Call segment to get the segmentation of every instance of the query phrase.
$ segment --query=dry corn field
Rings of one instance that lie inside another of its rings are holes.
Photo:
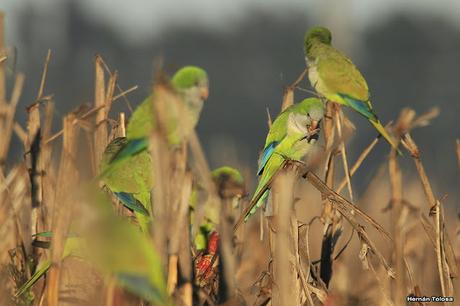
[[[25,74],[8,72],[7,65],[11,54],[4,42],[3,15],[0,19],[0,281],[0,305],[315,305],[336,306],[460,305],[459,287],[460,229],[455,207],[445,206],[448,196],[427,176],[422,152],[417,145],[417,137],[423,137],[423,130],[411,137],[413,131],[434,124],[441,111],[435,106],[422,115],[409,108],[394,111],[396,115],[386,126],[398,143],[403,155],[386,145],[389,154],[376,175],[364,183],[366,191],[358,193],[355,189],[354,173],[363,170],[362,163],[373,154],[380,137],[370,140],[356,161],[347,157],[350,137],[357,132],[339,105],[327,101],[320,137],[320,150],[304,162],[286,161],[271,182],[270,212],[262,209],[234,232],[234,225],[251,200],[251,183],[258,175],[249,169],[240,169],[245,181],[233,182],[230,177],[212,175],[198,136],[193,130],[180,146],[173,149],[167,145],[165,106],[177,100],[160,65],[152,72],[155,115],[158,123],[149,136],[149,151],[152,167],[146,168],[156,179],[151,195],[152,221],[144,233],[139,229],[136,211],[123,205],[100,179],[100,163],[108,144],[117,137],[125,137],[132,106],[137,106],[139,101],[130,101],[130,95],[137,87],[123,88],[116,71],[107,65],[99,54],[87,61],[94,61],[94,74],[85,77],[94,79],[94,100],[59,118],[55,113],[54,89],[47,86],[48,64],[54,60],[52,51],[44,58],[41,82],[34,101],[26,101],[28,118],[25,124],[18,122],[15,115],[25,84]],[[297,87],[306,82],[306,72],[299,71],[299,78],[286,88],[279,108],[283,110],[294,103]],[[198,249],[196,238],[210,211],[214,219],[214,229],[206,238],[206,248]],[[458,163],[452,165],[453,171],[460,171],[460,140],[451,139],[452,151],[445,154],[457,155]],[[22,153],[9,151],[12,138],[18,138],[24,144]],[[114,103],[126,104],[126,112],[116,113],[110,109]],[[10,154],[22,154],[22,162],[8,163]],[[437,303],[409,297],[439,297]],[[52,126],[59,126],[61,132],[53,133]],[[33,279],[42,270],[40,277]]]

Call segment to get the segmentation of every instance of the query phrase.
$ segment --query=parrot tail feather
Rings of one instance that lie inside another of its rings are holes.
[[[140,201],[135,198],[133,194],[124,192],[114,192],[114,193],[124,206],[132,210],[145,216],[150,216],[149,212]]]
[[[265,200],[268,196],[270,191],[267,184],[266,188],[262,188],[259,192],[255,194],[249,205],[242,213],[235,224],[233,229],[235,233],[242,223],[246,223],[250,216],[251,216],[255,213],[258,208],[262,206],[265,202]]]
[[[264,205],[269,194],[270,189],[267,189],[260,198],[250,210],[245,216],[244,218],[244,222],[248,222],[246,221],[255,213],[257,209]]]
[[[255,213],[255,211],[265,203],[265,199],[268,197],[272,181],[275,176],[276,172],[268,178],[264,179],[260,182],[258,187],[255,193],[248,206],[243,212],[237,221],[233,229],[235,233],[239,227],[242,223],[247,221],[249,217]],[[282,169],[286,161],[285,158],[278,167],[277,165],[277,169]]]
[[[341,94],[338,95],[343,98],[347,103],[348,107],[349,106],[360,114],[367,118],[368,120],[373,121],[378,121],[378,119],[376,115],[372,109],[369,101],[367,102],[355,99],[347,95]]]
[[[398,154],[402,156],[402,152],[398,149],[398,146],[388,133],[383,126],[380,121],[377,121],[369,120],[371,123],[377,130],[385,139],[398,153]]]

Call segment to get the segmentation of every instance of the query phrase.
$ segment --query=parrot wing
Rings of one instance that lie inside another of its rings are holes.
[[[114,192],[115,196],[120,200],[123,205],[132,210],[143,215],[148,216],[149,216],[149,212],[148,211],[140,201],[136,199],[132,193],[122,192]]]
[[[261,175],[268,161],[272,155],[275,150],[276,147],[279,143],[279,141],[274,141],[264,148],[263,152],[260,159],[258,171],[257,175]]]
[[[353,63],[344,55],[337,50],[329,46],[327,46],[322,56],[317,58],[316,66],[320,78],[329,91],[339,94],[343,94],[360,101],[369,101],[369,92],[367,84],[363,76]]]

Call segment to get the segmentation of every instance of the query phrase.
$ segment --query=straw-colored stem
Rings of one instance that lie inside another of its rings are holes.
[[[98,168],[99,162],[101,159],[105,148],[107,144],[107,131],[106,120],[108,111],[106,107],[106,97],[105,82],[104,69],[102,65],[102,61],[101,57],[97,55],[95,59],[95,78],[94,101],[94,106],[101,108],[97,111],[96,118],[96,130],[94,136],[94,151],[93,162],[94,166],[93,170],[95,173]]]
[[[341,110],[340,110],[335,113],[337,125],[336,124],[338,135],[338,137],[340,141],[340,149],[342,157],[344,172],[348,188],[349,196],[350,196],[350,200],[353,201],[353,194],[351,181],[351,177],[348,165],[346,150],[345,145],[342,134],[342,117],[343,115]]]
[[[59,183],[56,192],[56,198],[54,205],[52,229],[53,235],[51,251],[51,260],[52,264],[48,273],[47,293],[48,305],[53,306],[59,306],[58,299],[60,272],[61,261],[71,216],[75,205],[74,201],[75,195],[72,191],[78,180],[78,173],[76,165],[77,147],[77,128],[72,124],[76,116],[72,113],[64,117],[64,128],[63,147],[61,155],[58,179]]]
[[[273,271],[272,276],[274,284],[272,290],[272,305],[276,306],[283,305],[300,305],[300,282],[297,272],[298,237],[297,220],[293,208],[294,192],[294,185],[297,178],[297,166],[289,163],[284,170],[281,171],[274,180],[272,191],[272,202],[273,208],[272,227],[273,243],[271,246],[271,256],[273,259]]]
[[[404,247],[405,241],[404,228],[405,214],[403,214],[402,197],[402,174],[397,160],[396,151],[392,150],[389,160],[389,172],[391,191],[392,223],[392,233],[394,240],[394,257],[396,269],[396,276],[394,291],[395,293],[394,300],[397,306],[401,306],[405,305],[406,287],[406,277],[404,263]]]
[[[46,81],[48,71],[48,67],[51,57],[51,49],[49,49],[45,60],[42,75],[40,85],[37,95],[37,101],[41,99],[43,97]]]
[[[453,288],[452,281],[448,272],[448,267],[446,262],[445,245],[444,241],[449,241],[448,237],[444,240],[443,236],[447,236],[444,229],[444,225],[442,219],[442,213],[441,204],[435,197],[430,183],[424,167],[421,161],[419,148],[408,132],[404,137],[403,145],[408,149],[413,159],[426,197],[430,208],[430,215],[432,216],[432,220],[435,226],[436,236],[436,250],[437,264],[440,283],[443,296],[452,296],[453,294],[451,288]],[[451,265],[455,265],[456,263],[452,261]]]
[[[379,139],[380,139],[380,136],[378,136],[366,147],[355,162],[350,170],[350,177],[352,177],[356,172],[366,158],[376,145],[377,144]],[[340,183],[338,189],[337,187],[337,192],[340,193],[347,184],[347,177],[345,177]]]

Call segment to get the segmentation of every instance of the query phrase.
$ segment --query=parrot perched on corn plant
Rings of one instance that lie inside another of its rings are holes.
[[[222,247],[222,241],[232,241],[228,234],[233,223],[234,215],[239,213],[238,207],[241,199],[246,193],[244,179],[240,172],[236,169],[228,166],[223,166],[212,171],[211,175],[217,193],[220,199],[220,207],[215,208],[211,206],[204,207],[204,215],[197,233],[194,238],[194,252],[195,284],[209,296],[211,300],[216,301],[219,290],[223,285],[225,289],[225,281],[219,273],[221,269],[220,265],[225,264],[225,257],[223,262],[219,255]],[[191,207],[191,212],[196,206],[196,202],[194,207]],[[194,221],[193,215],[190,222]],[[224,230],[228,227],[228,231]]]
[[[183,140],[195,127],[198,122],[204,102],[208,98],[209,92],[209,83],[206,71],[198,67],[192,66],[186,66],[177,71],[171,80],[171,85],[181,105],[165,105],[166,125],[166,135],[169,145],[173,147],[179,145]],[[138,153],[146,150],[148,146],[148,138],[156,125],[153,106],[152,99],[158,98],[154,91],[153,95],[145,99],[134,111],[127,126],[127,135],[128,143],[118,152],[112,157],[111,164],[115,164]]]
[[[149,152],[145,150],[134,155],[117,165],[112,171],[108,171],[103,178],[104,183],[110,190],[120,201],[124,206],[132,210],[136,216],[138,222],[144,232],[148,232],[148,223],[150,219],[150,191],[153,185],[151,165],[151,156]],[[108,144],[101,160],[100,167],[102,171],[111,167],[110,162],[114,155],[127,145],[128,141],[127,137],[117,137]]]
[[[231,207],[219,207],[229,212],[235,210],[237,207],[240,199],[245,195],[246,191],[244,179],[240,172],[236,169],[228,166],[223,166],[213,170],[211,174],[217,192],[222,201],[227,202],[221,204],[229,204]],[[194,243],[196,251],[204,251],[208,246],[209,237],[216,229],[219,217],[219,213],[205,207],[204,215],[198,231],[194,238]],[[191,217],[191,222],[195,221],[193,213],[199,200],[201,191],[199,186],[195,186],[193,190],[190,204],[190,208],[192,212]]]
[[[69,256],[77,256],[94,265],[101,272],[109,276],[113,276],[116,284],[137,296],[156,305],[171,305],[168,297],[161,259],[153,246],[152,241],[135,226],[127,221],[113,214],[112,206],[108,203],[108,199],[97,192],[91,204],[96,207],[97,212],[87,226],[80,237],[73,233],[66,238],[62,259],[63,260]],[[30,290],[36,282],[46,274],[52,262],[48,259],[39,264],[30,279],[17,290],[15,296],[20,296]],[[37,234],[37,237],[53,237],[51,232]],[[43,246],[44,241],[40,241]]]
[[[245,186],[244,179],[240,172],[236,169],[228,166],[223,166],[213,170],[211,174],[214,184],[216,185],[216,189],[220,198],[225,199],[229,198],[232,199],[237,199],[243,196],[245,192]]]
[[[154,109],[152,99],[159,98],[155,93],[138,106],[131,117],[127,129],[127,137],[120,137],[113,140],[107,147],[102,158],[100,168],[100,177],[108,187],[124,205],[134,211],[141,227],[145,230],[149,220],[150,202],[150,191],[154,184],[154,180],[152,176],[152,163],[150,154],[147,150],[148,144],[148,137],[155,125]],[[202,107],[208,96],[208,79],[207,74],[203,69],[192,66],[187,66],[176,72],[171,81],[174,92],[182,106],[182,111],[177,110],[173,105],[166,105],[167,127],[167,140],[171,147],[179,145],[195,127],[198,122]]]
[[[318,94],[333,102],[348,106],[366,118],[378,131],[387,141],[391,146],[397,150],[397,145],[382,125],[373,109],[371,104],[368,86],[363,76],[350,59],[332,46],[331,43],[332,38],[331,33],[327,28],[321,27],[313,27],[306,33],[305,38],[304,50],[308,69],[308,77],[311,84]]]
[[[249,205],[235,225],[234,230],[236,231],[240,224],[247,221],[249,217],[255,213],[256,209],[262,206],[269,194],[271,181],[274,176],[283,166],[285,162],[290,160],[297,161],[302,161],[303,158],[312,151],[319,136],[319,130],[320,122],[324,114],[324,107],[322,101],[316,98],[307,98],[301,102],[290,106],[278,115],[270,128],[260,160],[259,165],[258,174],[260,178],[258,185]]]

